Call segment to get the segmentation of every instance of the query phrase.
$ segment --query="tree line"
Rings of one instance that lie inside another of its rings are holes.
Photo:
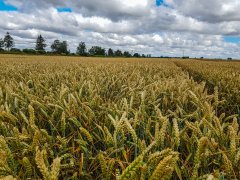
[[[5,38],[0,38],[0,52],[13,53],[35,54],[48,54],[65,55],[69,55],[90,56],[99,56],[120,57],[151,57],[151,55],[150,54],[146,55],[144,54],[134,53],[127,51],[123,51],[119,50],[119,49],[115,51],[111,48],[107,50],[104,48],[100,46],[93,46],[89,49],[87,49],[85,42],[80,42],[77,48],[75,53],[71,52],[68,48],[68,44],[67,41],[61,41],[57,39],[53,41],[53,42],[50,47],[52,51],[46,51],[47,44],[45,38],[41,35],[38,36],[35,43],[35,49],[22,49],[14,48],[15,44],[14,42],[14,38],[11,36],[9,32],[8,31],[4,37]]]

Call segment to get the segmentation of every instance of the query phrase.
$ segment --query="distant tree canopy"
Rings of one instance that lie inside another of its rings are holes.
[[[126,50],[123,54],[124,57],[131,57],[132,55],[127,51]]]
[[[26,54],[36,54],[36,51],[33,49],[23,49],[22,52]]]
[[[14,45],[14,40],[11,36],[9,32],[7,32],[4,38],[4,47],[9,51]]]
[[[51,46],[52,52],[58,54],[69,54],[68,47],[68,45],[66,41],[62,41],[62,42],[58,40],[55,40]]]
[[[4,46],[4,42],[3,39],[0,39],[0,51],[3,51]]]
[[[11,48],[11,50],[9,51],[14,52],[21,52],[21,50],[17,48]]]
[[[114,52],[110,47],[108,50],[108,56],[113,57],[114,56]]]
[[[99,46],[95,46],[91,47],[91,49],[89,50],[89,54],[92,56],[105,56],[106,54],[106,50],[103,48]]]
[[[6,53],[5,51],[9,51],[7,53],[18,54],[22,54],[20,53],[27,54],[52,54],[67,55],[76,56],[74,55],[85,56],[99,56],[120,57],[151,57],[151,55],[150,54],[146,55],[143,54],[141,55],[138,53],[133,54],[126,50],[124,51],[120,51],[122,50],[118,49],[115,51],[111,48],[109,48],[106,52],[106,49],[100,46],[93,46],[88,50],[86,45],[84,41],[79,43],[75,53],[70,53],[70,50],[68,50],[68,45],[67,41],[61,41],[57,39],[51,44],[51,51],[46,51],[45,49],[47,46],[45,38],[41,35],[41,34],[37,36],[34,49],[29,48],[23,49],[14,48],[14,40],[12,36],[11,36],[9,32],[8,31],[4,37],[5,38],[0,38],[0,52],[2,53]]]
[[[115,52],[115,56],[119,57],[123,56],[123,54],[121,50],[116,50]]]
[[[75,52],[79,55],[83,56],[87,56],[87,50],[85,42],[80,42],[77,48],[77,52]]]
[[[38,51],[45,51],[45,47],[47,46],[45,42],[45,39],[41,36],[43,35],[40,35],[37,37],[35,50]]]
[[[139,53],[134,53],[133,57],[141,57]]]

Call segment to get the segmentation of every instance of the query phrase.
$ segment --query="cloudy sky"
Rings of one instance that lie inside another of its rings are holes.
[[[183,52],[192,57],[200,57],[225,58],[227,57],[240,58],[240,0],[0,0],[0,38],[8,31],[12,34],[15,40],[15,47],[20,48],[34,48],[34,43],[37,35],[42,34],[50,45],[54,39],[67,40],[71,51],[75,51],[77,46],[80,41],[84,41],[89,48],[93,45],[98,45],[107,48],[112,47],[115,49],[128,50],[141,53],[151,54],[155,56],[182,56]]]

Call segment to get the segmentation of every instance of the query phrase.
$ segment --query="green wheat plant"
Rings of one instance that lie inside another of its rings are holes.
[[[172,59],[152,59],[90,58],[43,56],[21,56],[5,55],[0,57],[0,179],[43,179],[47,180],[68,179],[103,179],[108,180],[117,179],[121,180],[128,179],[154,180],[161,179],[240,179],[240,143],[239,120],[240,64],[236,62],[211,62],[187,60],[183,61]]]

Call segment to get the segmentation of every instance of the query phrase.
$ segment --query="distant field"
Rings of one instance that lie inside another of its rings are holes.
[[[239,130],[240,116],[240,62],[230,62],[170,59],[96,58],[53,56],[26,56],[0,55],[0,178],[6,177],[20,179],[107,179],[150,179],[155,180],[164,179],[240,179],[240,135]]]

